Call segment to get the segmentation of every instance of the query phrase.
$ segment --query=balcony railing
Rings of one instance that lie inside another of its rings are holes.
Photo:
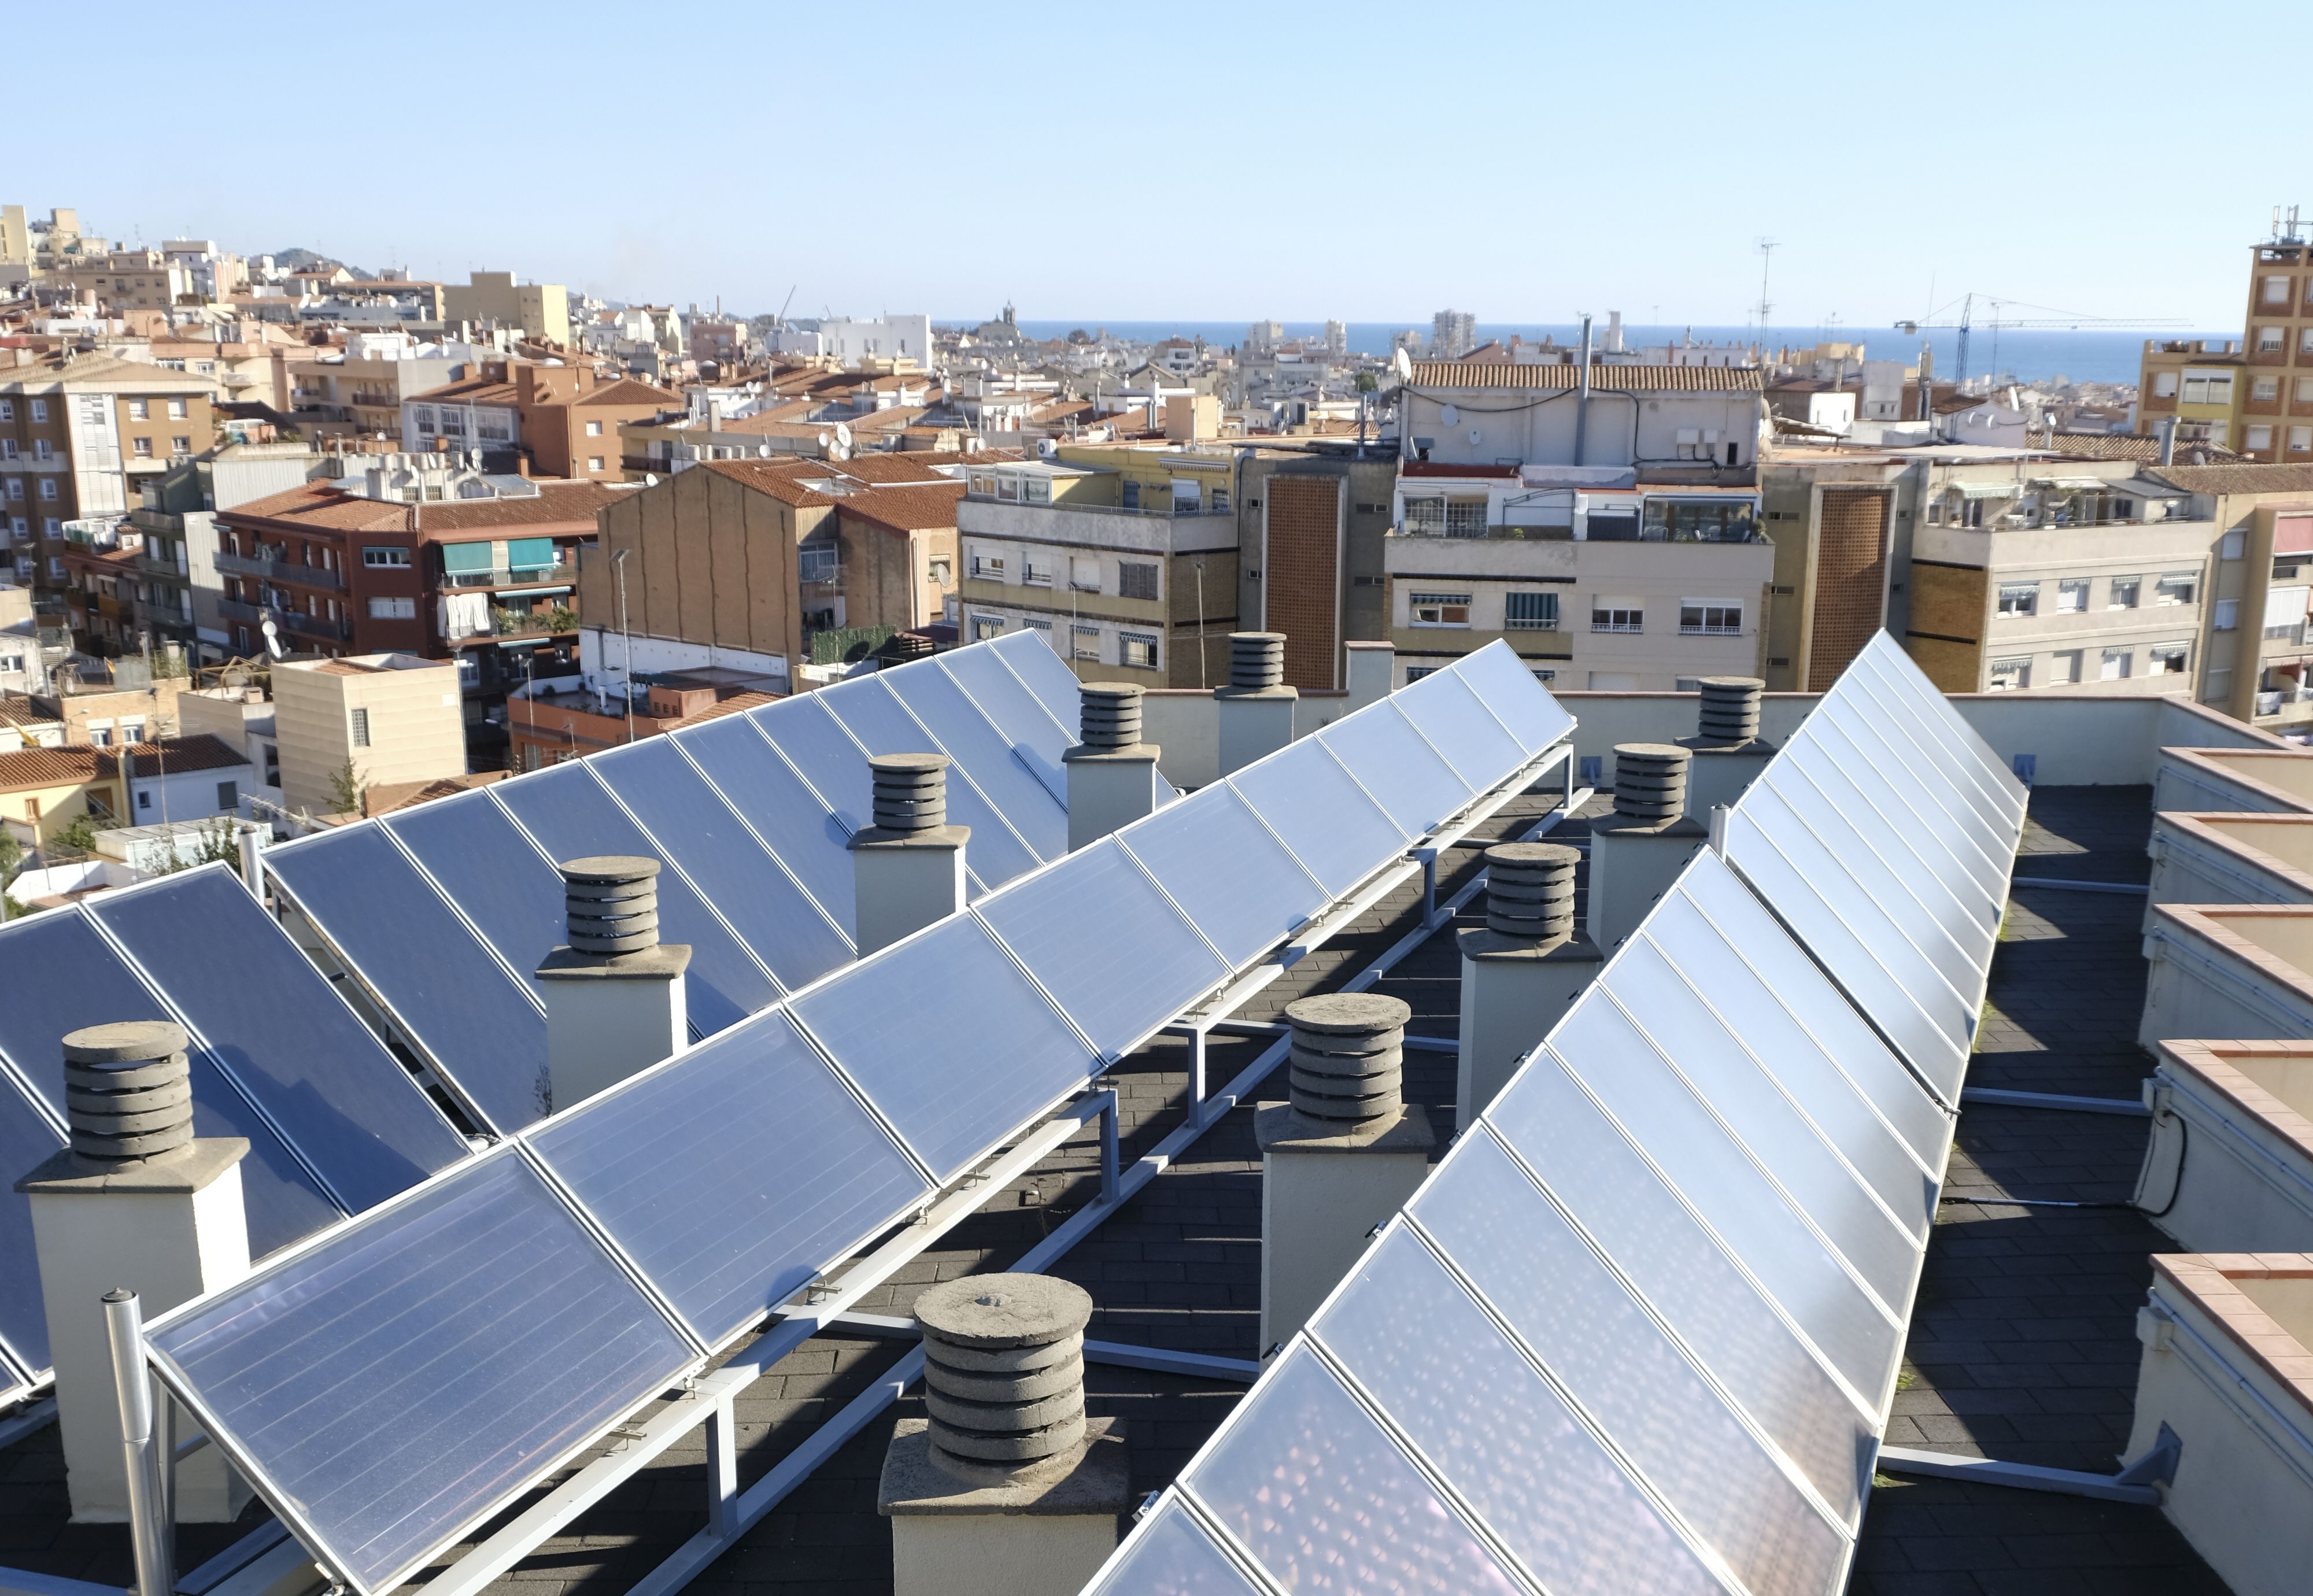
[[[219,573],[254,578],[340,592],[346,587],[341,572],[303,564],[243,556],[219,551],[214,558]]]
[[[350,622],[341,621],[334,621],[295,612],[281,612],[277,617],[277,623],[289,630],[302,635],[336,640],[345,640],[351,637]]]
[[[444,585],[448,587],[463,589],[554,583],[568,584],[576,580],[576,564],[567,560],[543,567],[471,571],[444,572]]]
[[[993,494],[968,491],[964,497],[968,501],[977,503],[1016,505],[1020,507],[1087,514],[1173,518],[1234,516],[1234,507],[1209,507],[1200,501],[1184,506],[1176,503],[1133,507],[1084,503],[1069,499],[1052,501],[1033,501],[1003,498]]]

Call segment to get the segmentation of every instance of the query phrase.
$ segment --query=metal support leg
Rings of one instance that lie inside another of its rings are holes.
[[[708,1519],[709,1534],[726,1540],[734,1539],[739,1532],[738,1510],[739,1491],[735,1450],[735,1390],[726,1390],[717,1398],[703,1431],[707,1452]]]
[[[156,1439],[152,1384],[145,1362],[139,1301],[134,1292],[117,1289],[103,1297],[119,1412],[131,1519],[132,1547],[136,1571],[135,1596],[171,1596],[174,1577],[171,1546],[171,1528],[165,1516],[166,1492],[162,1450]]]
[[[1421,867],[1422,895],[1420,924],[1426,928],[1437,922],[1438,911],[1437,897],[1437,869],[1438,851],[1431,848],[1423,848],[1415,852]]]
[[[1207,1108],[1208,1057],[1208,1031],[1203,1026],[1192,1028],[1189,1037],[1189,1074],[1187,1115],[1191,1123],[1200,1125],[1204,1123]]]
[[[1121,1192],[1120,1133],[1117,1095],[1113,1088],[1100,1094],[1103,1103],[1100,1112],[1100,1155],[1101,1202],[1113,1207],[1119,1200]]]

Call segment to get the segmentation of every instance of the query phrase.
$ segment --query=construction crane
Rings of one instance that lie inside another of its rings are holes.
[[[2126,328],[2159,329],[2185,326],[2186,322],[2175,318],[2124,318],[2095,316],[1983,295],[1970,293],[1921,319],[1897,321],[1894,328],[1910,336],[1923,329],[1957,329],[1955,383],[1966,383],[1974,299],[1983,297],[1990,307],[1995,365],[1999,332],[2003,327],[2019,330],[2110,330]],[[2002,311],[2012,306],[2045,313],[2040,317],[2020,320],[2003,318]],[[1936,320],[1950,312],[1954,304],[1959,307],[1957,320]]]

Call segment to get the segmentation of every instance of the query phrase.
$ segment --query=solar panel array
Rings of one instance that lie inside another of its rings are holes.
[[[600,854],[647,854],[664,860],[658,903],[665,939],[691,946],[686,984],[695,1036],[726,1028],[854,958],[853,866],[846,844],[870,816],[869,754],[935,751],[950,754],[950,816],[972,828],[970,895],[975,898],[1067,852],[1063,754],[1076,740],[1077,680],[1037,637],[1025,633],[854,679],[267,851],[265,867],[484,1129],[508,1133],[549,1114],[543,1011],[532,973],[564,934],[558,860]]]
[[[1573,723],[1503,646],[1493,647],[1018,881],[584,1104],[569,1108],[237,1285],[155,1321],[150,1339],[156,1364],[309,1548],[365,1593],[389,1587],[631,1409],[1086,1084],[1091,1077],[1488,792],[1535,768]]]
[[[1966,1032],[1948,1020],[1979,1005],[2023,805],[1999,763],[1882,633],[1850,668],[1736,807],[1725,855],[1701,853],[1111,1561],[1092,1588],[1103,1593],[1416,1589],[1605,1596],[1609,1592],[1831,1596],[1847,1578],[1947,1160]]]
[[[0,1186],[0,1348],[31,1382],[46,1380],[49,1355],[31,1233],[30,1202],[12,1183],[66,1143],[60,1038],[81,1027],[126,1020],[174,1019],[188,1029],[196,1134],[250,1141],[240,1173],[252,1255],[266,1255],[373,1205],[468,1156],[467,1142],[268,913],[224,866],[208,866],[21,919],[0,927],[0,1145],[12,1177]]]

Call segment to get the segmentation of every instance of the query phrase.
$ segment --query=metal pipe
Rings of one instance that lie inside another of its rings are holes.
[[[1591,392],[1592,317],[1586,313],[1581,318],[1577,386],[1578,401],[1572,463],[1579,468],[1584,463],[1587,419]]]
[[[139,1301],[136,1293],[117,1288],[103,1297],[120,1421],[136,1574],[135,1596],[171,1596],[174,1582],[171,1546],[172,1527],[166,1521],[163,1460],[155,1439],[152,1384],[145,1368]]]

